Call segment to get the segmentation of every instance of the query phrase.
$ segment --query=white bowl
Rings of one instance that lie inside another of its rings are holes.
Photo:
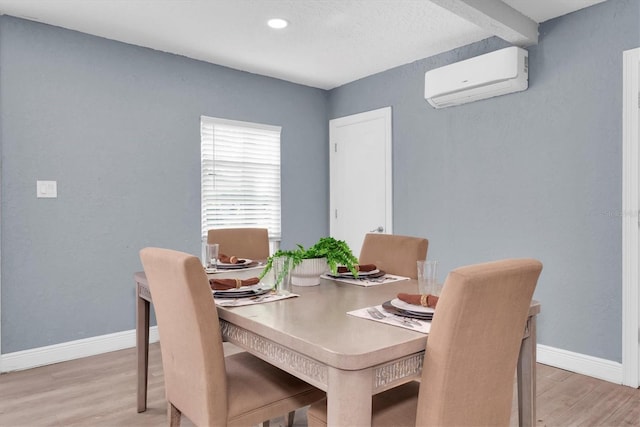
[[[295,286],[315,286],[320,284],[320,276],[324,273],[329,270],[328,264],[325,258],[315,258],[311,259],[305,259],[291,271],[291,283]]]

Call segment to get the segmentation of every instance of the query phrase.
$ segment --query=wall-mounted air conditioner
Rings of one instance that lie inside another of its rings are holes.
[[[515,46],[506,48],[425,72],[425,98],[434,108],[443,108],[519,91],[527,90],[528,84],[528,51]]]

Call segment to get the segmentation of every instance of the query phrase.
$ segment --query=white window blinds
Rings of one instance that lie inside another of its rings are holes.
[[[281,240],[280,165],[280,127],[253,123],[220,119],[201,116],[201,166],[202,236],[205,240],[208,230],[214,228],[230,228],[253,227],[268,228],[270,240]]]

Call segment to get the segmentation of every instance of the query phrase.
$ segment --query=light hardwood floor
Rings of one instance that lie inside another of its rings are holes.
[[[150,350],[148,410],[140,415],[136,411],[136,366],[135,349],[129,349],[33,369],[0,375],[0,426],[166,426],[166,421],[161,357],[158,344],[151,344]],[[640,390],[622,386],[538,364],[537,387],[538,402],[537,417],[539,426],[640,426]],[[305,409],[296,412],[295,426],[300,427],[306,426]],[[512,415],[512,425],[517,425],[516,399]],[[284,419],[272,420],[272,426],[284,426]],[[183,418],[182,426],[189,427],[194,425],[187,419]]]

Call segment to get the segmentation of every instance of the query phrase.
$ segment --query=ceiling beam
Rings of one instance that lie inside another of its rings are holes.
[[[518,46],[523,47],[538,44],[538,23],[531,19],[499,0],[431,0],[432,2],[504,40]]]

